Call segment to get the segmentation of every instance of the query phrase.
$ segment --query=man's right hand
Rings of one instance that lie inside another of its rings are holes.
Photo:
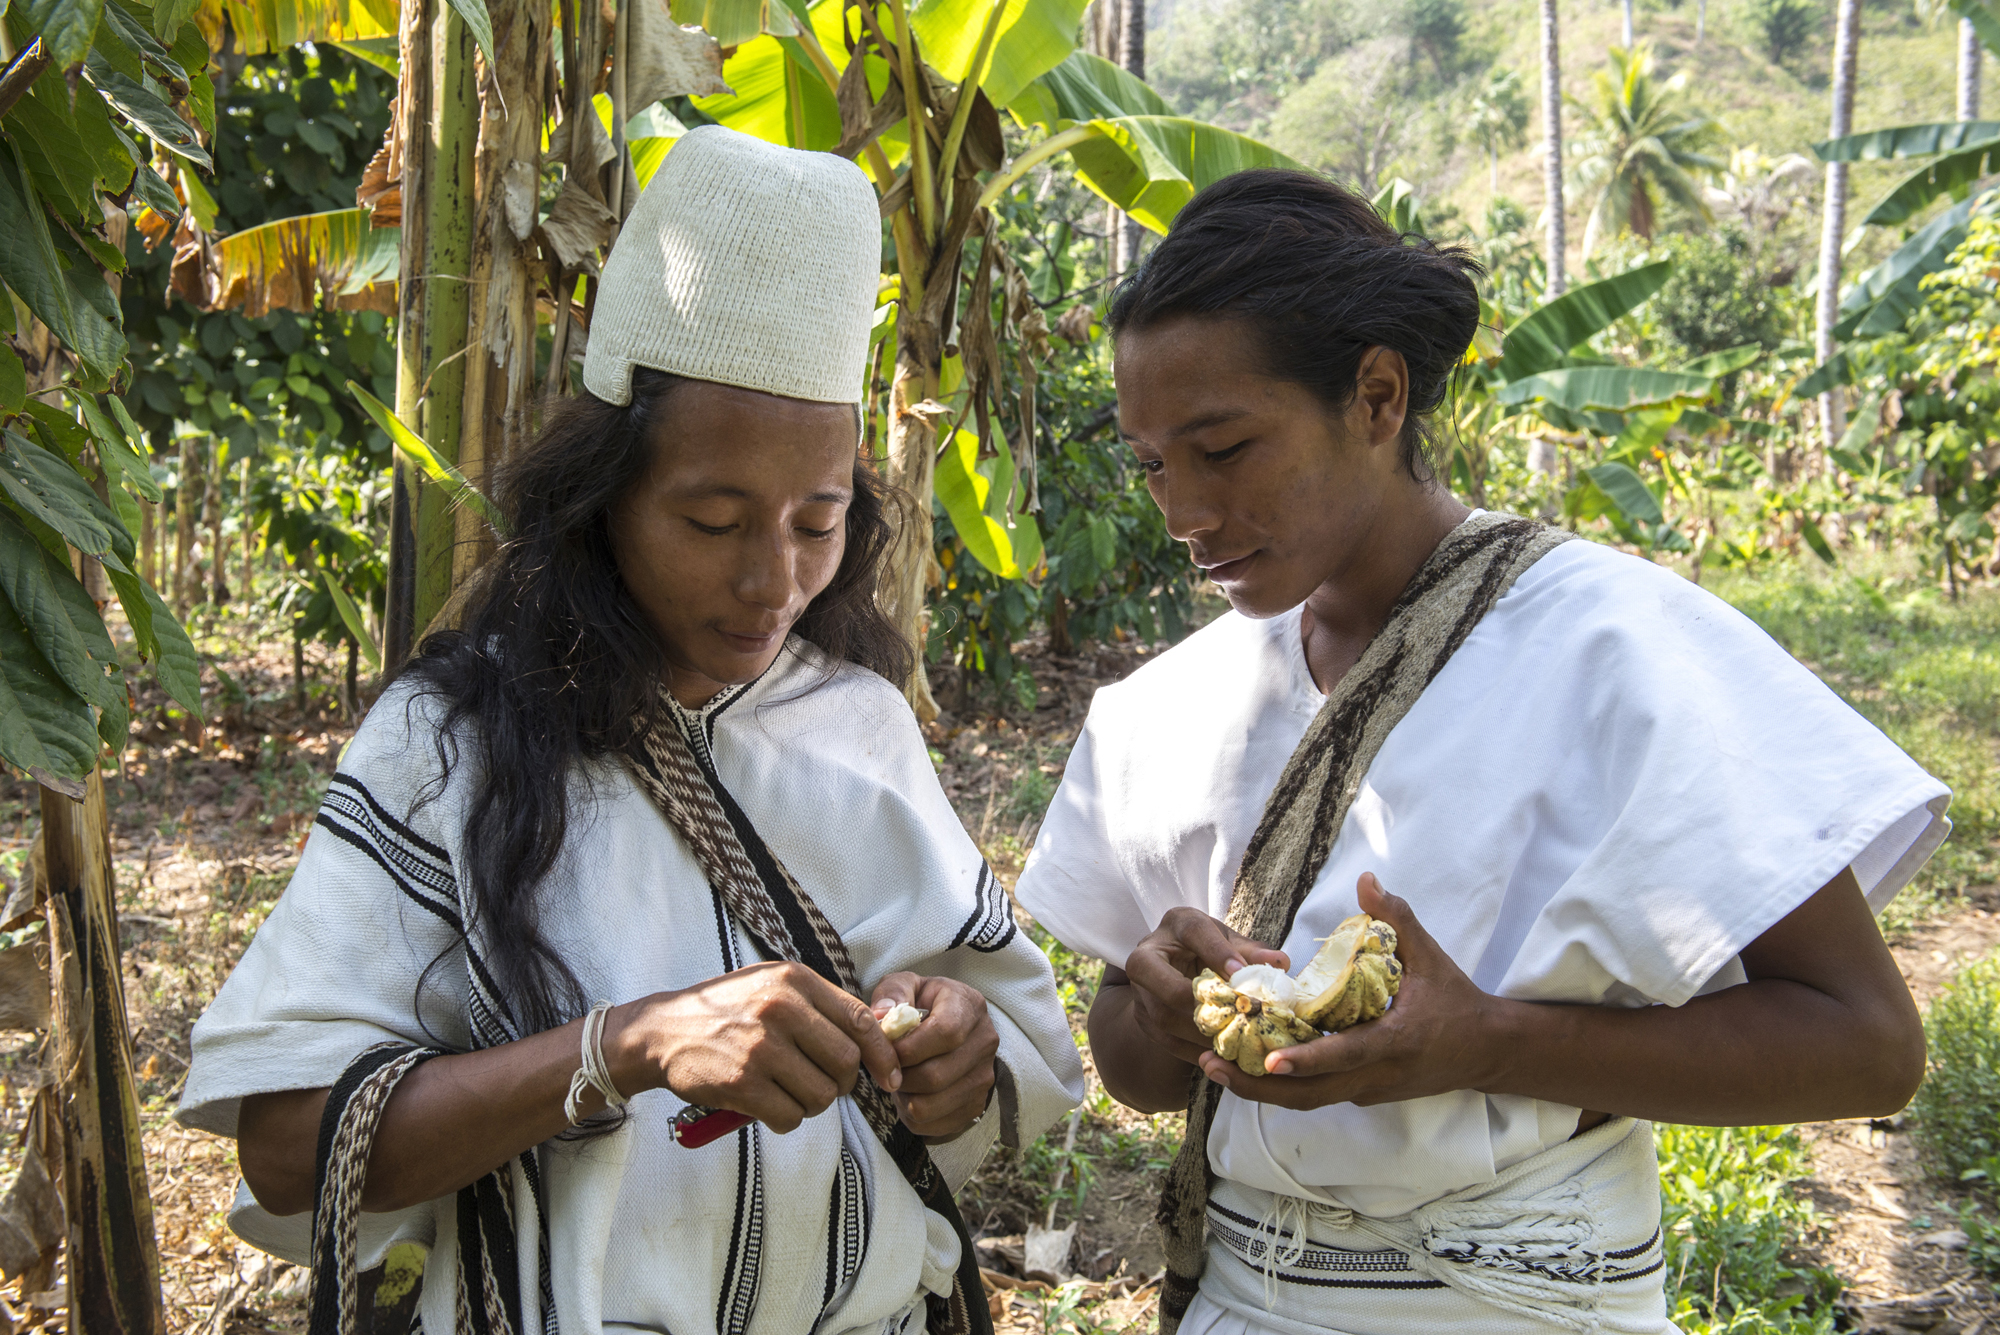
[[[1246,964],[1261,963],[1289,969],[1287,955],[1235,932],[1223,922],[1197,910],[1183,907],[1170,910],[1155,930],[1143,938],[1126,962],[1124,972],[1134,992],[1131,1018],[1143,1035],[1182,1061],[1191,1064],[1211,1045],[1194,1024],[1195,1001],[1191,980],[1205,968],[1212,969],[1226,980]]]
[[[659,993],[616,1008],[607,1019],[604,1047],[614,1082],[626,1095],[648,1088],[668,1088],[688,1103],[744,1113],[783,1135],[852,1090],[864,1066],[883,1089],[893,1092],[901,1085],[900,1062],[867,1003],[839,989],[802,964],[778,961],[750,965],[677,992]]]

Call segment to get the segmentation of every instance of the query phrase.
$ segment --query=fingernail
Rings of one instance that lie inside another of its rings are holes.
[[[1281,1060],[1269,1066],[1269,1070],[1271,1074],[1288,1075],[1292,1073],[1293,1067],[1290,1062]]]
[[[1231,957],[1226,961],[1226,965],[1230,973],[1232,974],[1246,967],[1244,961],[1239,958]]]
[[[898,1091],[903,1083],[901,1070],[898,1068],[890,1073],[887,1083],[887,1088],[892,1092]]]

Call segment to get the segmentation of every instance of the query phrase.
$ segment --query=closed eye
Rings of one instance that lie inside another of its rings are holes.
[[[730,532],[735,528],[735,524],[722,525],[718,526],[705,524],[689,517],[688,522],[699,531],[710,536],[721,536]]]
[[[1204,452],[1203,457],[1205,461],[1211,464],[1223,463],[1235,457],[1246,448],[1249,442],[1245,441],[1219,451]]]
[[[830,537],[836,532],[834,528],[817,529],[799,525],[798,531],[809,538],[817,540]]]

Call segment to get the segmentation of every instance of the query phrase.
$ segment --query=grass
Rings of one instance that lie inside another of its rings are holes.
[[[2000,951],[1966,965],[1929,1005],[1924,1019],[1929,1061],[1926,1078],[1910,1108],[1912,1130],[1934,1168],[1949,1180],[1982,1182],[1992,1187],[2000,1184]]]
[[[1933,913],[1971,887],[2000,881],[2000,588],[1975,588],[1955,600],[1918,575],[1913,560],[1857,554],[1832,570],[1812,560],[1714,576],[1708,586],[1753,619],[1929,771],[1952,788],[1953,837],[1885,915],[1884,926],[1891,932]]]

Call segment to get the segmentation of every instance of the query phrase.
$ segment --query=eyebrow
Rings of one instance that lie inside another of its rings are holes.
[[[716,484],[691,490],[682,495],[683,501],[698,501],[713,498],[752,499],[751,493],[743,488],[727,484]],[[852,501],[852,492],[823,490],[811,493],[805,499],[810,503],[847,503]]]
[[[1168,439],[1187,436],[1211,427],[1254,415],[1254,410],[1249,408],[1232,408],[1219,410],[1192,419],[1165,433]],[[1129,441],[1132,437],[1121,429],[1120,436]]]

